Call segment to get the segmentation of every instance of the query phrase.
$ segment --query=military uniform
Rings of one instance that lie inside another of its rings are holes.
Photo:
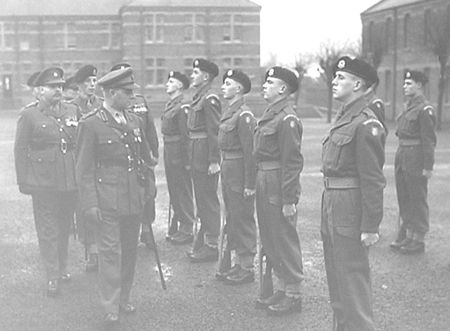
[[[373,111],[369,109],[367,103],[362,96],[341,110],[335,123],[323,143],[322,159],[325,190],[322,197],[322,217],[321,232],[323,243],[327,276],[331,302],[338,325],[345,326],[346,331],[374,331],[372,310],[370,268],[368,257],[368,251],[361,242],[361,232],[377,233],[383,214],[383,190],[385,186],[385,179],[383,174],[385,133],[383,126],[379,121]]]
[[[290,204],[297,204],[300,197],[300,173],[303,168],[303,157],[301,153],[302,125],[293,109],[288,104],[287,99],[283,99],[271,105],[263,114],[257,125],[254,140],[254,155],[258,170],[256,181],[256,206],[262,246],[277,276],[283,283],[281,287],[286,288],[286,292],[290,291],[289,285],[293,285],[296,289],[303,277],[302,256],[299,239],[296,228],[297,222],[297,211],[291,218],[284,217],[282,210],[283,205]]]
[[[171,205],[173,206],[174,212],[174,217],[172,222],[180,222],[180,231],[186,234],[192,234],[192,229],[195,218],[192,182],[188,167],[190,163],[189,156],[189,137],[187,129],[187,118],[189,105],[183,105],[183,95],[179,95],[167,103],[165,110],[161,117],[161,133],[163,134],[164,148],[164,165]]]
[[[211,163],[220,163],[220,154],[218,144],[218,134],[221,111],[221,105],[217,96],[210,93],[211,84],[209,83],[202,86],[195,94],[189,110],[187,123],[190,137],[190,147],[191,173],[194,186],[194,191],[197,210],[197,215],[200,219],[201,223],[201,229],[199,235],[200,243],[203,238],[204,233],[206,244],[211,247],[217,247],[218,236],[220,231],[220,204],[217,193],[218,180],[219,174],[208,175],[208,168]],[[198,249],[198,243],[194,243],[194,250]]]
[[[59,279],[66,274],[69,235],[77,200],[77,188],[75,178],[75,159],[74,155],[77,125],[77,108],[73,105],[60,103],[52,109],[45,106],[43,100],[29,105],[20,112],[17,126],[14,150],[17,181],[20,191],[25,194],[31,194],[33,203],[33,211],[40,249],[48,280]]]
[[[255,190],[256,170],[253,154],[253,134],[256,124],[255,119],[249,107],[245,105],[243,97],[229,106],[222,116],[219,128],[219,144],[222,154],[221,178],[223,197],[227,213],[226,218],[227,250],[235,250],[240,262],[241,267],[247,270],[252,270],[254,257],[256,253],[256,226],[254,216],[254,196],[244,197],[244,189]]]
[[[67,102],[77,105],[79,109],[79,117],[80,117],[91,112],[96,109],[102,106],[104,99],[95,95],[89,98],[85,99],[83,99],[79,94],[77,97]]]
[[[436,121],[434,110],[428,101],[421,95],[417,95],[409,101],[404,112],[398,118],[398,127],[396,133],[399,139],[399,146],[395,158],[395,176],[397,193],[401,219],[403,220],[402,228],[408,232],[411,239],[423,241],[425,235],[429,229],[429,212],[427,200],[427,189],[428,179],[422,175],[423,169],[432,171],[434,162],[434,151],[436,143],[435,127]]]
[[[84,212],[92,207],[99,207],[103,218],[97,225],[96,231],[97,235],[96,241],[99,252],[99,283],[101,300],[106,312],[118,313],[119,305],[127,305],[134,276],[140,221],[140,217],[143,212],[146,198],[145,186],[139,182],[136,154],[140,155],[150,162],[149,150],[144,135],[144,127],[138,116],[125,110],[126,124],[118,124],[109,111],[103,107],[80,120],[77,146],[77,178],[80,190],[80,199],[81,207]]]

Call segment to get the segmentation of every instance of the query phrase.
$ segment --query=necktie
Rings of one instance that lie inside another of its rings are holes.
[[[124,125],[126,124],[126,120],[123,114],[119,112],[116,112],[115,114],[115,118],[118,123]]]

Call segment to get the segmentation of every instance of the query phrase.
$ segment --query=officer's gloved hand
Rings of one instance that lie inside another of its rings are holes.
[[[379,239],[379,237],[378,233],[369,233],[363,232],[361,235],[361,241],[364,246],[368,247],[375,244]]]
[[[99,208],[95,206],[90,208],[85,211],[85,217],[88,222],[94,223],[94,224],[102,221],[102,217],[101,212]]]

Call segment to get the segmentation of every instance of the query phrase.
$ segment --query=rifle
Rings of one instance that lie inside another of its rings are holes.
[[[224,210],[224,211],[220,220],[220,230],[218,246],[219,252],[219,256],[218,263],[219,269],[221,269],[222,263],[224,258],[227,258],[223,255],[228,251],[228,242],[224,253],[225,237],[225,230],[226,222],[227,210],[225,205]],[[231,263],[231,252],[229,252],[230,256],[230,265]]]
[[[260,245],[258,260],[259,260],[259,292],[260,298],[266,298],[273,295],[273,289],[272,270],[272,266],[269,260],[267,255],[265,253],[261,244]],[[264,259],[265,261],[265,269],[264,266]]]
[[[153,241],[154,245],[154,249],[155,257],[159,273],[163,290],[167,290],[166,284],[165,282],[164,275],[162,269],[156,242],[153,231],[152,226],[152,224],[150,224],[149,229],[150,235]]]
[[[173,235],[172,232],[171,234],[173,220],[172,219],[172,206],[170,201],[169,199],[168,217],[167,224],[168,222],[167,233],[167,234],[165,238],[168,241],[170,241]]]

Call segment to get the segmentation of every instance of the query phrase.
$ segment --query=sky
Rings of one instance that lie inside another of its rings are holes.
[[[261,15],[261,60],[263,64],[270,58],[272,54],[276,54],[278,61],[285,65],[294,64],[296,56],[300,53],[314,53],[319,49],[320,43],[328,40],[341,41],[357,41],[361,35],[361,23],[360,14],[380,0],[250,0],[262,6]]]

